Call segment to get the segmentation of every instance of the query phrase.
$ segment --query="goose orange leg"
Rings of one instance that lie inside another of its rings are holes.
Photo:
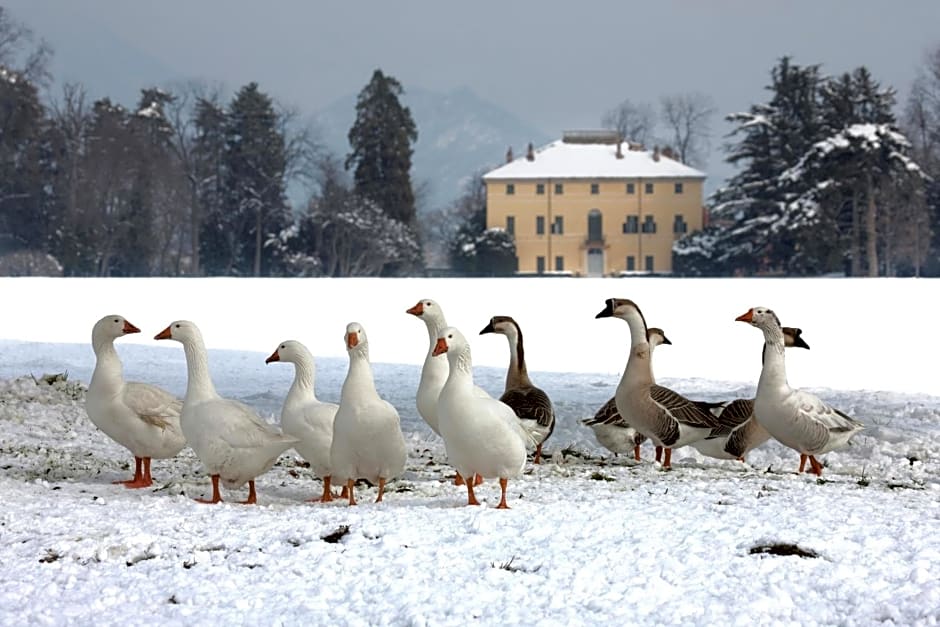
[[[639,445],[635,445],[634,450],[634,455],[635,461],[640,461],[641,459],[640,450],[640,446]]]
[[[133,489],[148,487],[152,485],[152,480],[150,474],[150,458],[135,457],[135,470],[134,477],[129,480],[119,480],[112,483],[121,484],[128,488]]]
[[[255,484],[254,480],[249,480],[249,494],[246,500],[241,502],[241,504],[256,504],[256,493]]]
[[[655,449],[655,461],[657,462],[661,462],[662,458],[663,448],[662,446],[656,446]]]
[[[465,481],[462,475],[461,475],[459,471],[456,474],[454,481],[454,485],[460,486],[461,485],[465,485]]]
[[[221,502],[222,500],[219,488],[219,482],[220,476],[216,474],[211,476],[213,491],[212,498],[208,500],[204,499],[195,499],[197,502],[211,504],[215,504]]]
[[[798,472],[803,473],[808,456],[805,454],[800,454],[800,463]]]
[[[308,500],[308,502],[331,502],[333,498],[331,490],[331,476],[330,475],[323,477],[323,490],[322,494],[319,498],[315,497]]]
[[[536,464],[540,464],[541,457],[542,443],[539,443],[536,448],[535,455],[533,463]]]
[[[379,477],[378,493],[375,503],[382,502],[382,501],[386,483],[386,479],[382,477]]]
[[[476,499],[473,488],[473,481],[469,482],[464,482],[467,488],[468,496],[468,505],[480,505],[479,501]]]
[[[354,483],[353,479],[348,479],[346,485],[348,493],[348,501],[350,506],[353,506],[357,504],[354,495]]]
[[[499,481],[501,489],[501,499],[499,505],[498,503],[497,509],[510,509],[506,501],[506,495],[508,484],[508,478],[500,478]]]
[[[671,455],[672,449],[667,447],[664,450],[664,454],[663,469],[671,469]]]
[[[822,470],[823,468],[821,463],[814,456],[810,455],[809,459],[811,466],[811,471],[818,476],[822,476]]]

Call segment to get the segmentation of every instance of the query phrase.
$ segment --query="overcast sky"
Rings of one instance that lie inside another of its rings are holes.
[[[790,54],[799,65],[821,63],[824,72],[839,73],[866,64],[879,82],[896,87],[903,100],[927,49],[940,45],[940,0],[879,1],[875,0],[671,1],[580,0],[566,3],[537,0],[475,0],[469,3],[428,0],[321,2],[306,0],[163,0],[154,3],[131,0],[0,0],[56,49],[55,77],[85,83],[94,99],[108,94],[120,100],[146,84],[191,76],[219,80],[234,89],[252,80],[278,99],[311,113],[350,93],[358,93],[377,67],[409,85],[443,92],[465,85],[481,97],[525,118],[552,137],[565,129],[598,127],[602,114],[625,99],[656,104],[662,95],[698,91],[711,95],[719,112],[714,124],[716,148],[726,127],[719,118],[765,99],[770,70],[781,56]]]

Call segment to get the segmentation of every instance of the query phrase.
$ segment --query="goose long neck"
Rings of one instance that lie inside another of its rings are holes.
[[[505,334],[508,341],[510,352],[510,362],[506,379],[506,389],[514,388],[529,385],[531,384],[527,371],[525,360],[523,339],[521,330],[517,329],[514,325],[510,325]]]
[[[425,319],[426,327],[429,338],[428,358],[433,357],[432,353],[435,347],[437,339],[439,338],[441,333],[447,326],[445,318],[441,316],[434,317]]]
[[[631,336],[631,346],[627,364],[621,380],[632,384],[649,385],[654,383],[651,358],[652,348],[648,341],[646,324],[641,315],[637,313],[628,315],[624,318],[629,325]]]
[[[775,325],[769,325],[761,328],[764,334],[765,342],[762,351],[762,369],[758,385],[787,385],[787,381],[785,365],[785,351],[784,336],[781,329]]]
[[[186,399],[213,398],[218,396],[211,379],[208,366],[208,359],[205,347],[201,340],[184,342],[183,344],[187,365],[188,374],[186,395]]]
[[[92,382],[99,385],[109,382],[120,384],[123,377],[123,367],[112,340],[110,339],[93,339],[93,349],[96,356],[96,362],[92,377]]]
[[[365,346],[362,346],[349,352],[350,363],[349,364],[349,371],[341,393],[342,396],[348,399],[366,393],[377,394],[372,369],[369,361],[368,352]],[[356,389],[348,389],[348,386],[354,386]]]
[[[447,356],[449,367],[448,384],[454,384],[466,387],[468,389],[472,387],[472,361],[470,348],[468,346],[458,352],[448,352]]]
[[[288,395],[301,394],[308,397],[315,394],[315,365],[313,359],[308,356],[300,356],[294,361],[295,371],[295,376]]]

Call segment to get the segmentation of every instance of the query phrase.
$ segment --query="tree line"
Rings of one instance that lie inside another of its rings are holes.
[[[49,84],[50,49],[0,6],[0,274],[61,274],[67,276],[153,276],[219,275],[234,276],[358,276],[411,274],[424,268],[409,169],[417,130],[409,110],[398,101],[403,89],[398,81],[377,69],[358,97],[356,121],[348,133],[351,151],[343,161],[316,144],[309,129],[300,125],[297,113],[278,104],[254,82],[244,85],[225,103],[218,89],[199,83],[142,89],[136,106],[128,109],[106,97],[90,101],[81,85],[67,84],[57,98],[42,99],[43,88]],[[312,191],[303,207],[292,208],[286,196],[290,184],[302,184]]]
[[[377,68],[358,96],[347,156],[333,155],[319,145],[296,111],[277,103],[254,82],[243,86],[226,101],[220,88],[198,83],[143,88],[136,104],[128,109],[106,97],[91,101],[81,85],[65,85],[57,96],[48,96],[50,49],[0,7],[0,274],[59,274],[67,276],[394,276],[426,273],[425,258],[436,245],[440,258],[430,261],[464,275],[511,275],[516,267],[514,238],[500,228],[486,229],[485,169],[473,174],[462,196],[450,206],[418,216],[410,163],[419,132],[408,108],[401,104],[402,85]],[[819,65],[800,66],[784,56],[770,72],[767,101],[726,117],[734,126],[723,149],[737,171],[707,202],[709,226],[674,243],[674,272],[687,276],[847,274],[853,276],[940,275],[940,46],[927,59],[900,115],[894,90],[878,83],[864,66],[837,76],[824,75]],[[667,143],[680,160],[695,166],[708,146],[712,100],[701,93],[663,97],[657,117],[650,105],[624,100],[600,121],[632,141]],[[300,207],[292,206],[287,194],[291,185],[309,190]]]
[[[860,276],[936,275],[940,274],[940,57],[940,47],[928,58],[900,120],[896,113],[896,90],[881,85],[864,66],[836,76],[825,76],[818,65],[801,66],[784,56],[771,71],[768,101],[752,105],[748,111],[727,116],[734,126],[725,149],[727,161],[738,167],[738,172],[709,199],[711,222],[708,228],[680,239],[674,246],[674,271],[693,276],[762,275],[806,276],[833,273]]]

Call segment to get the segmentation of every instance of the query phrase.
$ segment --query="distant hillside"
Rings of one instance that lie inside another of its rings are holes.
[[[555,139],[506,110],[480,98],[466,87],[446,93],[406,87],[402,102],[409,107],[418,129],[418,138],[413,159],[412,179],[416,187],[425,186],[427,195],[419,209],[423,211],[446,206],[459,196],[467,179],[482,168],[497,166],[503,162],[508,147],[512,145],[515,155],[524,154],[526,144],[532,142],[536,147]],[[350,151],[346,134],[354,121],[356,96],[350,95],[337,101],[313,117],[313,122],[321,139],[330,150],[343,157]]]

